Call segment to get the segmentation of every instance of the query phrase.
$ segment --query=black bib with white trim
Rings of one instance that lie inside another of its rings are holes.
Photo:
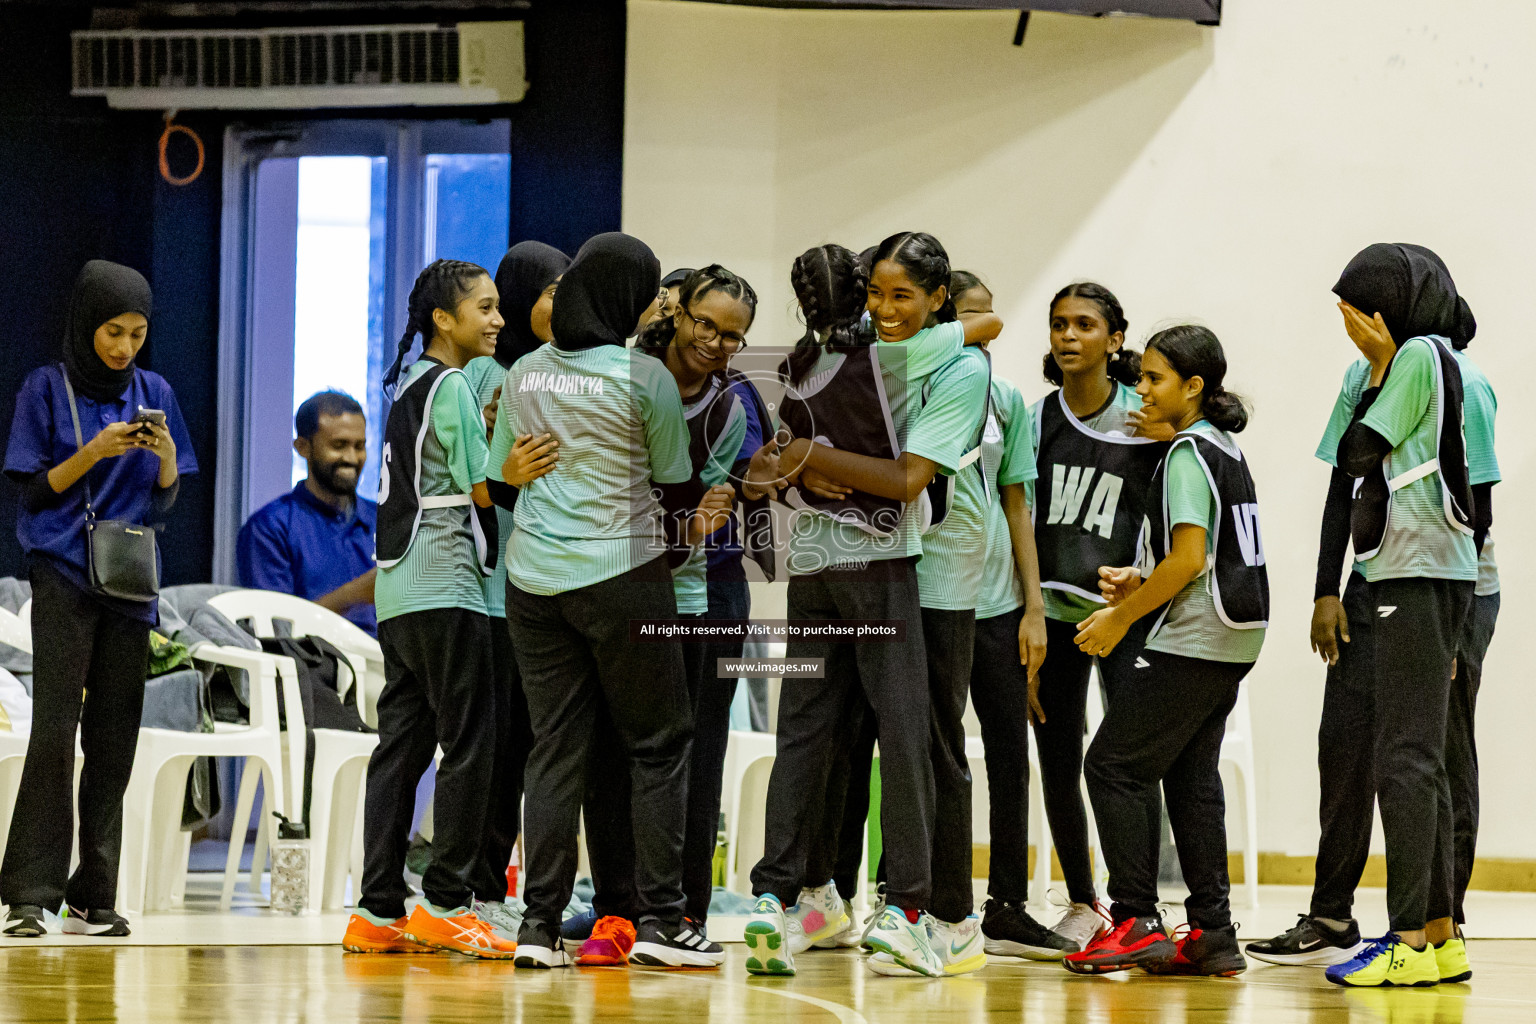
[[[1096,432],[1081,422],[1067,406],[1061,390],[1041,401],[1035,424],[1039,442],[1033,515],[1042,586],[1102,603],[1098,571],[1101,566],[1132,566],[1140,561],[1151,481],[1168,445],[1151,439]]]
[[[422,449],[431,426],[430,413],[437,389],[450,374],[463,372],[432,360],[432,366],[397,392],[385,424],[376,531],[377,564],[387,570],[403,560],[418,533],[423,509],[464,506],[475,541],[477,561],[484,576],[490,576],[496,564],[498,552],[498,532],[495,508],[478,508],[469,494],[422,496],[420,492]]]
[[[1351,537],[1358,561],[1365,561],[1379,554],[1387,532],[1395,492],[1433,473],[1439,479],[1443,510],[1447,523],[1454,529],[1469,536],[1475,534],[1472,525],[1474,509],[1467,458],[1464,425],[1464,395],[1460,369],[1446,340],[1436,337],[1409,339],[1393,357],[1393,363],[1408,345],[1420,340],[1430,345],[1434,355],[1437,420],[1437,457],[1415,467],[1399,468],[1389,454],[1378,469],[1355,481],[1351,511]],[[1390,364],[1383,385],[1391,372]]]
[[[1216,507],[1207,565],[1215,609],[1223,624],[1234,629],[1258,629],[1268,627],[1269,589],[1255,486],[1241,450],[1192,431],[1178,434],[1154,475],[1152,494],[1156,497],[1150,509],[1152,552],[1157,563],[1166,558],[1171,548],[1171,529],[1166,466],[1174,451],[1182,445],[1190,446],[1203,469]],[[1172,602],[1163,609],[1151,632],[1155,636]]]
[[[831,365],[796,384],[787,383],[780,407],[780,422],[795,438],[806,437],[819,444],[877,458],[894,460],[900,455],[900,447],[881,375],[878,355],[873,344],[837,354]],[[902,514],[904,503],[855,490],[844,499],[826,499],[798,486],[785,489],[782,500],[793,509],[817,512],[874,535],[885,536],[895,531]]]

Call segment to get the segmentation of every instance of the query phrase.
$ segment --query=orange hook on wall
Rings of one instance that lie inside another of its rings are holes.
[[[204,143],[195,131],[186,126],[173,123],[175,111],[168,111],[165,116],[165,127],[159,140],[159,170],[165,181],[174,186],[185,186],[195,181],[202,173],[205,163],[205,150]],[[183,177],[174,176],[170,170],[167,154],[168,143],[173,133],[182,133],[189,137],[196,147],[197,157],[196,164],[190,175]]]

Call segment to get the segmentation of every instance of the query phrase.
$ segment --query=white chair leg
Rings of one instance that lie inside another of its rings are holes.
[[[1244,862],[1245,884],[1248,893],[1250,908],[1257,911],[1259,904],[1258,832],[1255,786],[1251,771],[1245,766],[1240,771],[1245,815]]]
[[[358,786],[358,803],[356,807],[350,859],[350,874],[352,881],[352,905],[356,905],[361,897],[364,868],[365,835],[364,828],[366,797],[366,765],[363,772],[364,780]]]
[[[239,787],[219,904],[220,911],[228,911],[231,907],[234,889],[246,840],[254,797],[260,776],[259,766],[248,759],[242,767]]]
[[[137,755],[124,800],[124,826],[120,859],[118,904],[127,913],[142,913],[145,905],[145,889],[150,853],[150,823],[155,781],[160,765],[151,763],[148,752],[141,749]]]
[[[168,909],[173,887],[172,877],[176,870],[175,857],[182,852],[181,812],[184,801],[187,775],[194,758],[187,756],[177,756],[166,760],[158,773],[155,785],[150,821],[151,849],[146,881],[145,912]],[[185,871],[185,860],[180,867]]]
[[[186,885],[190,868],[190,850],[192,842],[192,835],[191,831],[181,830],[180,835],[180,849],[177,861],[177,870],[170,876],[171,884],[171,903],[176,904],[184,903],[185,899]]]
[[[253,847],[253,856],[251,870],[248,879],[248,890],[255,895],[261,895],[261,876],[266,869],[270,843],[272,836],[272,818],[270,812],[272,805],[269,798],[271,779],[270,772],[264,764],[261,768],[261,777],[265,791],[261,805],[261,812],[258,817],[258,825]]]
[[[323,778],[322,773],[331,774],[335,769],[317,763],[315,767],[308,820],[310,853],[309,893],[306,913],[316,914],[320,912],[324,896],[325,881],[328,873],[328,856],[330,849],[333,789],[337,780]]]

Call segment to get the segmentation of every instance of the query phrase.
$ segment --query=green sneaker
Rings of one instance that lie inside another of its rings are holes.
[[[1433,949],[1441,983],[1450,984],[1465,982],[1471,978],[1472,974],[1464,940],[1460,938],[1452,938]]]
[[[748,950],[746,969],[751,975],[795,975],[794,959],[789,940],[789,932],[783,908],[777,897],[767,893],[759,898],[744,931],[744,940]]]
[[[1348,987],[1423,987],[1439,985],[1442,973],[1437,963],[1435,950],[1427,944],[1423,950],[1416,950],[1390,933],[1369,946],[1354,960],[1328,968],[1325,975],[1330,982]]]

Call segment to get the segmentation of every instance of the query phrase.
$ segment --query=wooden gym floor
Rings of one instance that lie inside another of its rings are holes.
[[[398,1021],[485,1024],[494,1021],[647,1021],[878,1024],[894,1021],[935,1022],[1036,1021],[1054,1024],[1210,1021],[1225,1024],[1364,1024],[1448,1024],[1536,1020],[1536,943],[1490,939],[1471,944],[1476,977],[1471,984],[1424,990],[1345,991],[1329,985],[1319,969],[1255,967],[1236,980],[1159,978],[1138,974],[1104,978],[1073,977],[1058,966],[997,961],[971,976],[935,981],[876,977],[851,950],[818,952],[801,957],[799,975],[791,979],[753,979],[743,971],[744,948],[733,944],[721,972],[654,972],[635,969],[575,969],[536,973],[452,956],[362,956],[345,954],[336,946],[177,947],[118,946],[86,939],[68,947],[7,945],[0,953],[0,1021],[151,1022],[155,1024]]]

